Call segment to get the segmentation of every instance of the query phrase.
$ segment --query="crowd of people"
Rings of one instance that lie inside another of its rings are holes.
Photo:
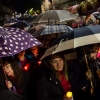
[[[88,57],[87,57],[89,65],[89,68],[90,70],[87,69],[87,66],[82,49],[81,48],[75,49],[75,51],[77,55],[75,59],[67,60],[66,61],[64,53],[58,53],[48,56],[41,60],[41,64],[37,62],[40,60],[35,58],[35,59],[31,56],[33,56],[35,57],[39,55],[34,56],[31,52],[31,55],[28,55],[25,50],[19,53],[13,57],[5,57],[1,59],[2,61],[2,63],[0,75],[0,91],[4,91],[6,90],[13,91],[19,94],[20,97],[24,99],[22,100],[67,100],[67,97],[64,95],[68,92],[71,91],[73,95],[74,96],[72,96],[74,100],[100,100],[100,94],[99,96],[100,86],[100,44],[95,44],[93,45],[87,49],[86,49]],[[24,68],[26,65],[28,69],[26,71]],[[27,55],[30,57],[28,59],[26,56]],[[33,46],[32,48],[29,50],[33,50]],[[91,83],[92,83],[93,87],[91,87]],[[34,48],[38,49],[35,47],[34,47]],[[29,66],[27,65],[28,63],[29,65]],[[2,99],[0,99],[0,100],[4,100]],[[16,57],[17,55],[17,59]]]
[[[86,58],[85,58],[83,49],[81,47],[74,50],[76,54],[76,55],[75,59],[73,56],[73,59],[67,60],[65,56],[65,52],[56,53],[41,59],[42,56],[45,51],[45,49],[38,46],[34,46],[26,50],[24,50],[13,56],[9,57],[4,57],[0,59],[0,100],[6,100],[11,97],[11,99],[9,100],[70,100],[100,100],[100,94],[99,96],[100,86],[100,45],[99,43],[97,44],[93,44],[85,47],[86,51],[87,59],[88,63],[86,63]],[[78,5],[76,5],[68,9],[71,13],[79,13],[79,15],[87,15],[86,19],[86,23],[91,20],[90,19],[91,13],[100,6],[100,4],[99,0],[87,0],[82,2]],[[69,98],[67,94],[69,92],[73,93],[72,94]],[[95,24],[100,24],[96,22]]]

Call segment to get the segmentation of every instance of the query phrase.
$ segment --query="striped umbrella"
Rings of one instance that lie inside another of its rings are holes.
[[[51,45],[52,46],[48,49],[47,50],[44,54],[42,58],[43,58],[52,54],[63,51],[68,50],[79,47],[91,44],[100,43],[100,25],[94,25],[92,26],[86,26],[74,29],[75,30],[68,32],[70,33],[60,35]]]

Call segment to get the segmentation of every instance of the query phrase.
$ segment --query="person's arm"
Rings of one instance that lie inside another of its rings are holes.
[[[64,100],[64,97],[60,96],[56,97],[51,97],[48,91],[49,91],[50,87],[47,86],[47,82],[45,77],[42,78],[38,80],[37,89],[37,100]]]

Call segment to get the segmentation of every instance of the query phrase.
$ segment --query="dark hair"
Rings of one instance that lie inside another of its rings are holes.
[[[14,72],[14,77],[15,77],[13,81],[14,81],[15,84],[20,85],[21,81],[22,83],[23,78],[23,74],[21,68],[19,66],[18,62],[12,57],[4,57],[6,58],[2,58],[2,60],[3,66],[6,62],[10,63],[11,67]],[[11,76],[10,78],[9,76],[8,78],[12,80]]]
[[[79,5],[77,9],[80,15],[83,16],[81,15],[86,15],[90,14],[95,11],[96,11],[96,8],[97,2],[95,2],[92,0],[85,0],[87,1],[82,1]]]

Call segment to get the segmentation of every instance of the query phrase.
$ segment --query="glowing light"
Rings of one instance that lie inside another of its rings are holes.
[[[25,71],[28,71],[28,67],[26,65],[24,68]]]
[[[41,61],[38,61],[39,66],[41,63]]]
[[[29,63],[24,66],[24,70],[27,71],[29,70],[30,64]]]
[[[68,98],[72,98],[72,92],[70,91],[69,90],[66,94],[67,99]]]

